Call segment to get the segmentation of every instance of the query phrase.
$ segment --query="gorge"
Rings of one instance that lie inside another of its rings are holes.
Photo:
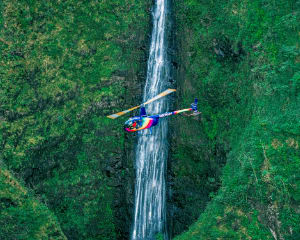
[[[185,240],[212,239],[299,239],[300,164],[299,151],[300,132],[299,23],[299,1],[293,0],[264,1],[260,0],[205,1],[201,0],[151,1],[124,0],[58,1],[2,0],[0,6],[0,239],[92,239],[115,240],[148,238]],[[156,127],[152,136],[138,136],[122,132],[123,119],[110,120],[107,115],[139,104],[169,86],[177,89],[176,97],[169,96],[148,109],[149,113],[159,112],[161,108],[179,109],[188,105],[198,96],[201,116],[193,117],[178,115]],[[166,16],[173,21],[166,21],[165,37],[155,43],[167,43],[164,49],[156,47],[158,62],[150,52],[153,36],[163,36],[152,28],[152,23],[163,24],[153,4],[168,4]],[[151,87],[152,72],[156,68],[164,77],[165,81]],[[146,182],[145,172],[153,173],[160,180]],[[159,137],[161,145],[156,146],[147,141]],[[162,160],[148,153],[142,157],[146,151],[152,151],[153,155],[164,156]],[[148,196],[153,202],[144,201]],[[151,167],[157,167],[158,173]]]

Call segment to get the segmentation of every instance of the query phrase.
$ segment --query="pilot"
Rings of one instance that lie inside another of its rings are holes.
[[[130,129],[136,129],[137,125],[137,123],[135,122],[133,122],[130,127]]]

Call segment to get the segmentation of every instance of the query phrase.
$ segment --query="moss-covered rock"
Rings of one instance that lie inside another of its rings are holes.
[[[16,178],[1,164],[0,175],[0,238],[9,240],[16,239],[60,239],[62,240],[67,239],[63,233],[55,215],[50,211],[46,205],[35,199],[32,193],[16,180]]]
[[[123,132],[122,125],[123,119],[113,120],[106,118],[106,115],[125,109],[140,101],[143,78],[145,75],[147,39],[150,23],[149,1],[127,0],[123,1],[1,1],[0,36],[0,74],[1,78],[0,87],[0,157],[10,170],[32,190],[35,197],[43,199],[51,211],[55,214],[63,232],[70,239],[127,239],[130,226],[130,209],[133,201],[132,184],[134,172],[131,154],[132,144]]]
[[[298,239],[300,230],[297,223],[300,219],[299,208],[299,147],[300,136],[299,127],[299,44],[299,4],[294,1],[277,1],[272,3],[265,1],[205,1],[183,0],[176,2],[176,14],[179,66],[177,79],[180,96],[177,106],[185,106],[192,102],[194,97],[199,97],[199,109],[202,113],[201,120],[178,117],[173,127],[177,130],[173,141],[170,174],[172,178],[174,212],[173,235],[185,230],[188,224],[198,219],[187,232],[174,239]]]

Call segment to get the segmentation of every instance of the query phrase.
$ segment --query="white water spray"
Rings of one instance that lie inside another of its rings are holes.
[[[136,173],[135,200],[134,219],[132,235],[132,240],[151,240],[155,239],[155,235],[159,233],[163,234],[165,240],[168,239],[166,227],[166,183],[165,179],[167,156],[168,152],[167,143],[167,129],[168,127],[166,119],[161,119],[159,125],[154,127],[150,136],[149,130],[145,130],[139,133],[138,142],[136,153]],[[169,76],[169,69],[166,52],[167,45],[165,33],[167,13],[167,0],[157,0],[153,12],[153,26],[146,82],[144,92],[143,103],[167,89]],[[148,115],[160,113],[168,110],[168,100],[164,98],[147,105],[146,109]]]

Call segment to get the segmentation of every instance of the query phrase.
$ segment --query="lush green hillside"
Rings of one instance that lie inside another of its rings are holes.
[[[216,1],[188,0],[175,1],[178,50],[178,62],[177,81],[180,95],[177,106],[185,106],[191,102],[195,96],[199,97],[199,107],[202,112],[202,119],[194,119],[181,116],[173,126],[176,130],[173,141],[171,162],[172,168],[170,172],[173,190],[173,234],[177,234],[186,229],[189,224],[196,221],[187,232],[175,238],[176,240],[211,239],[300,239],[300,214],[299,210],[300,196],[300,116],[299,17],[300,2],[281,0],[276,1],[246,0]]]
[[[0,79],[0,171],[4,171],[6,175],[14,174],[19,182],[24,182],[25,186],[15,194],[7,195],[12,187],[4,178],[0,178],[1,188],[0,210],[1,214],[1,234],[9,234],[13,231],[20,235],[11,235],[11,239],[43,239],[47,236],[52,239],[64,238],[60,228],[68,239],[128,239],[130,212],[133,197],[131,183],[133,178],[132,161],[130,157],[130,146],[125,146],[125,136],[122,130],[122,120],[109,120],[104,116],[139,102],[142,78],[145,70],[147,42],[150,21],[149,16],[150,1],[127,0],[123,1],[58,1],[5,0],[0,2]],[[19,221],[34,221],[22,226]],[[31,195],[25,194],[29,188]]]
[[[0,239],[128,239],[133,203],[133,137],[128,138],[121,128],[123,119],[111,121],[104,116],[140,102],[147,57],[150,9],[151,1],[126,0],[60,1],[2,0],[0,4],[0,232]],[[177,107],[187,107],[197,96],[202,117],[175,116],[171,122],[169,181],[170,190],[168,208],[170,234],[177,235],[177,240],[210,239],[300,239],[300,178],[300,132],[299,1],[293,0],[264,1],[258,0],[205,1],[201,0],[175,0],[174,4],[177,50],[177,57],[172,62],[177,75],[178,95]]]
[[[66,239],[58,223],[57,219],[44,204],[41,204],[38,200],[34,198],[33,194],[30,192],[15,179],[8,170],[1,166],[0,173],[0,239],[4,239],[8,240],[19,239]]]

